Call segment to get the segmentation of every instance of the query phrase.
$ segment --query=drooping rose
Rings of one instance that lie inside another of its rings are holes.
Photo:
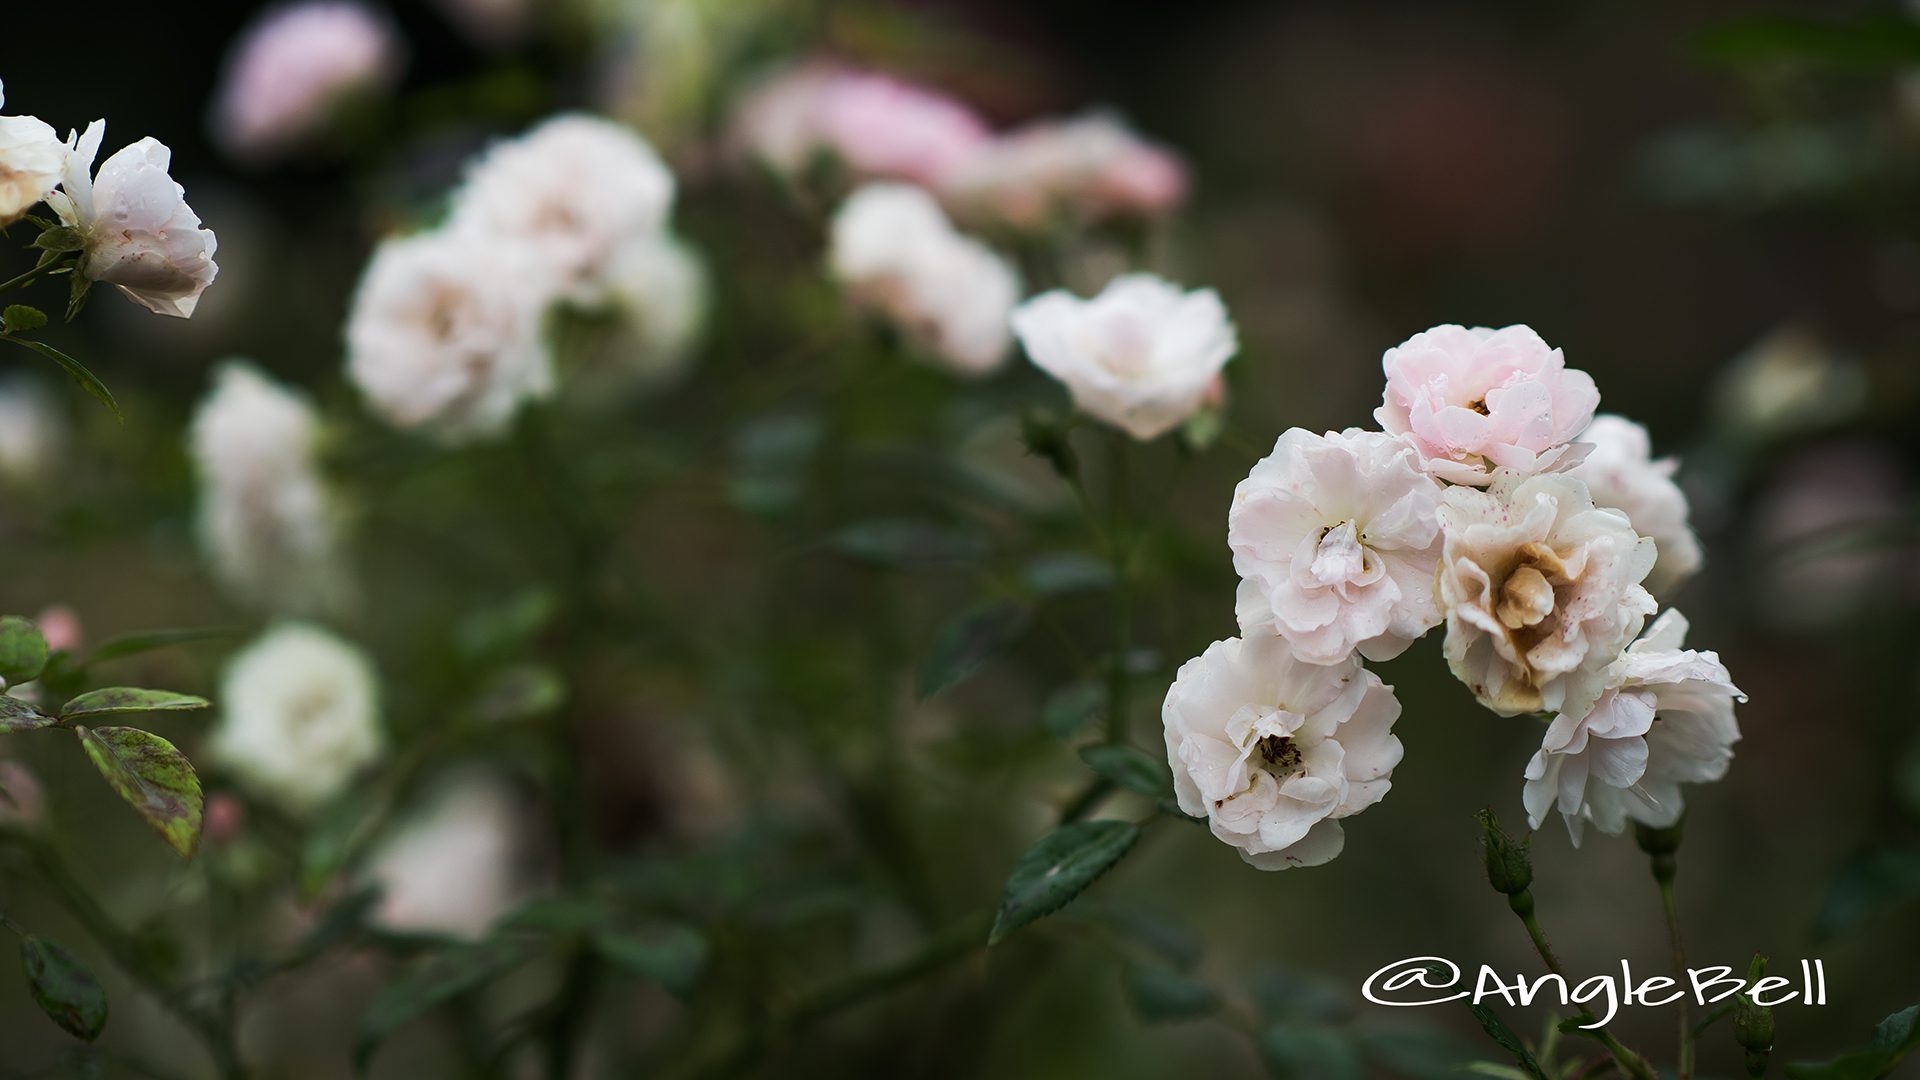
[[[1642,584],[1655,562],[1655,541],[1637,534],[1623,513],[1596,507],[1584,483],[1559,473],[1525,476],[1501,471],[1488,489],[1449,487],[1439,512],[1443,541],[1436,591],[1447,623],[1445,651],[1451,669],[1487,708],[1506,716],[1549,711],[1584,715],[1602,691],[1605,669],[1638,632],[1656,605]]]
[[[1486,486],[1497,467],[1531,474],[1561,465],[1571,441],[1590,423],[1600,398],[1591,376],[1566,366],[1560,349],[1551,348],[1529,327],[1518,325],[1497,329],[1442,325],[1418,334],[1383,354],[1386,394],[1374,417],[1386,431],[1409,438],[1435,477],[1457,484]]]
[[[1154,275],[1141,273],[1118,276],[1090,301],[1058,289],[1033,298],[1014,309],[1012,327],[1032,362],[1067,387],[1078,409],[1143,441],[1154,438],[1174,428],[1203,406],[1222,368],[1238,349],[1236,332],[1217,293],[1210,289],[1183,292],[1180,286]]]
[[[1402,746],[1391,730],[1401,711],[1393,692],[1354,657],[1338,665],[1313,665],[1296,657],[1283,638],[1268,633],[1219,641],[1181,667],[1162,707],[1165,740],[1179,805],[1186,814],[1207,819],[1214,836],[1239,849],[1243,859],[1259,869],[1274,870],[1325,863],[1338,855],[1345,844],[1341,821],[1380,801],[1390,787],[1390,774],[1402,755]]]
[[[1342,663],[1356,649],[1369,660],[1391,659],[1441,620],[1433,594],[1440,542],[1437,512],[1443,495],[1439,484],[1417,466],[1412,448],[1395,436],[1355,429],[1320,436],[1296,427],[1281,435],[1271,455],[1258,462],[1236,489],[1228,520],[1228,541],[1241,582],[1237,607],[1242,633],[1276,630],[1302,660],[1322,664]]]
[[[217,276],[216,239],[186,202],[183,188],[169,176],[171,151],[151,136],[113,153],[94,174],[91,169],[104,135],[104,121],[96,120],[82,133],[70,137],[61,190],[48,198],[63,224],[78,230],[86,241],[79,270],[89,280],[110,284],[155,313],[184,318],[191,316],[201,295]]]

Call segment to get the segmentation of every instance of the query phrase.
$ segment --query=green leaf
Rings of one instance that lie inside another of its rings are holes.
[[[1126,988],[1129,1001],[1138,1015],[1149,1023],[1175,1022],[1208,1016],[1218,1009],[1221,999],[1213,988],[1183,973],[1158,965],[1138,965],[1127,968]]]
[[[1713,28],[1699,39],[1699,49],[1705,57],[1722,63],[1747,64],[1787,60],[1860,70],[1903,68],[1920,62],[1920,25],[1904,15],[1887,13],[1845,22],[1786,15],[1773,15],[1750,18]]]
[[[83,250],[86,245],[84,235],[73,227],[55,225],[46,229],[33,241],[33,246],[47,252],[58,253],[68,253]]]
[[[58,718],[47,714],[26,700],[0,694],[0,735],[45,728],[59,723]]]
[[[1064,906],[1122,858],[1138,839],[1139,829],[1125,821],[1101,820],[1068,824],[1038,841],[1021,857],[1005,884],[1002,901],[989,937],[988,945],[996,944],[1013,931]]]
[[[1342,1033],[1327,1029],[1282,1026],[1269,1029],[1258,1039],[1261,1057],[1270,1075],[1280,1080],[1363,1080],[1364,1070],[1362,1059],[1352,1042]]]
[[[13,333],[28,332],[45,326],[48,321],[47,315],[38,309],[28,305],[17,304],[6,306],[0,318],[6,332]]]
[[[1026,606],[1016,603],[1000,603],[970,612],[949,623],[941,632],[919,670],[918,693],[923,701],[969,678],[993,655],[1008,646],[1022,634],[1028,625],[1030,614]]]
[[[1372,1063],[1394,1075],[1419,1080],[1448,1080],[1459,1075],[1459,1071],[1477,1057],[1477,1047],[1454,1033],[1421,1026],[1407,1025],[1382,1025],[1360,1028],[1356,1033],[1363,1056]]]
[[[1792,1080],[1878,1080],[1891,1075],[1900,1062],[1920,1047],[1920,1005],[1914,1005],[1888,1016],[1874,1030],[1870,1045],[1865,1049],[1848,1053],[1829,1061],[1817,1063],[1803,1062],[1786,1065],[1785,1073]]]
[[[87,663],[91,665],[170,647],[204,641],[238,637],[241,633],[235,628],[176,628],[132,633],[115,637],[101,644],[88,655]]]
[[[46,1015],[71,1035],[89,1042],[100,1036],[108,1017],[108,1000],[96,976],[86,964],[58,942],[39,935],[28,935],[23,938],[21,949],[22,963],[33,998]]]
[[[23,617],[10,615],[0,618],[0,678],[10,685],[17,685],[37,678],[45,666],[49,651],[47,643],[33,622]]]
[[[1880,912],[1920,898],[1920,851],[1888,849],[1862,853],[1849,859],[1829,886],[1814,919],[1813,932],[1816,939],[1823,940],[1851,929]]]
[[[1111,568],[1104,560],[1080,552],[1051,552],[1034,557],[1023,566],[1022,575],[1027,587],[1040,596],[1051,596],[1110,588],[1115,580]]]
[[[1154,798],[1172,797],[1173,791],[1171,775],[1165,765],[1138,748],[1122,744],[1097,744],[1081,749],[1079,756],[1086,765],[1096,773],[1125,789]]]
[[[1522,1071],[1535,1080],[1550,1080],[1542,1071],[1538,1062],[1522,1040],[1488,1006],[1472,1002],[1468,1007],[1485,1032],[1512,1055]]]
[[[1056,738],[1065,741],[1074,738],[1100,714],[1106,702],[1106,688],[1098,682],[1084,681],[1063,687],[1051,695],[1043,707],[1041,717],[1043,727]]]
[[[124,420],[119,406],[108,388],[89,369],[69,355],[45,343],[14,337],[4,338],[29,349],[56,363],[77,383],[88,393],[107,406],[117,420]]]
[[[709,943],[703,935],[687,926],[663,925],[636,932],[602,932],[594,938],[595,950],[616,966],[657,983],[677,997],[685,998],[691,994],[705,968],[709,953]]]
[[[1255,973],[1249,980],[1249,991],[1263,1019],[1271,1023],[1306,1024],[1329,1024],[1346,1021],[1351,1012],[1347,999],[1322,980],[1286,968],[1266,967]]]
[[[200,784],[188,759],[165,739],[140,729],[117,727],[93,729],[78,725],[74,730],[97,768],[126,802],[183,856],[192,857],[201,833],[203,800]]]
[[[209,707],[210,702],[200,697],[168,691],[123,687],[113,687],[100,689],[81,694],[68,702],[61,711],[61,718],[67,719],[105,714],[136,712],[197,710]]]
[[[66,321],[71,322],[84,307],[92,286],[92,280],[83,274],[75,273],[70,276],[70,293],[64,316]]]
[[[505,917],[498,925],[501,929],[526,930],[555,935],[585,934],[602,928],[612,919],[612,913],[604,903],[590,896],[563,896],[542,897],[529,902]]]
[[[363,1015],[353,1054],[354,1069],[364,1074],[380,1044],[397,1029],[465,993],[487,983],[524,963],[534,952],[528,942],[515,939],[496,939],[458,947],[428,958],[386,986]]]
[[[829,548],[841,556],[859,562],[889,568],[946,568],[973,563],[985,557],[990,549],[986,542],[977,535],[932,522],[914,519],[886,519],[859,523],[841,529],[828,539]]]

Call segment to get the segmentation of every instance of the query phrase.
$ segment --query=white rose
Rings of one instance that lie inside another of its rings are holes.
[[[219,702],[224,713],[212,736],[212,755],[248,789],[294,814],[307,815],[345,791],[360,770],[380,758],[386,746],[379,715],[376,676],[370,659],[356,647],[315,626],[293,623],[270,629],[231,661],[224,675]]]
[[[1066,386],[1080,411],[1121,428],[1138,440],[1152,439],[1176,427],[1204,404],[1217,375],[1238,349],[1235,330],[1218,295],[1211,289],[1184,292],[1175,284],[1149,274],[1128,274],[1115,278],[1091,301],[1059,289],[1030,299],[1013,312],[1013,329],[1034,364]]]
[[[0,381],[0,476],[22,485],[32,485],[47,481],[67,443],[68,426],[58,401],[40,381],[21,376],[14,376]]]
[[[47,197],[62,180],[67,160],[66,148],[53,128],[37,118],[29,116],[0,116],[0,226],[10,224]],[[4,104],[4,90],[0,87],[0,104]]]
[[[523,246],[441,230],[386,241],[376,250],[357,289],[347,324],[348,374],[377,412],[396,427],[423,429],[451,442],[499,434],[527,401],[548,396],[555,386],[552,362],[542,331],[550,291],[536,261]]]
[[[670,378],[682,370],[700,334],[709,306],[710,284],[707,269],[699,254],[674,236],[664,234],[628,247],[617,255],[609,275],[609,296],[623,328],[623,362],[629,373],[648,384]]]
[[[1453,672],[1487,708],[1506,716],[1547,711],[1585,714],[1600,693],[1603,670],[1635,636],[1656,604],[1641,584],[1655,563],[1655,541],[1638,535],[1620,511],[1596,508],[1584,483],[1559,473],[1523,477],[1500,469],[1488,490],[1449,487],[1439,513],[1444,542],[1436,589],[1447,621],[1445,652]]]
[[[650,145],[635,132],[614,122],[582,114],[569,114],[551,118],[523,135],[497,144],[473,163],[464,185],[454,194],[450,230],[472,233],[482,242],[519,242],[521,254],[532,253],[550,266],[562,296],[575,302],[594,303],[603,300],[615,260],[628,246],[651,239],[664,229],[674,196],[676,181]]]
[[[241,600],[284,612],[312,613],[331,609],[343,599],[336,510],[316,464],[319,422],[305,396],[277,383],[246,362],[227,362],[216,373],[214,389],[198,407],[189,442],[200,481],[199,528],[201,547],[217,579]]]
[[[371,853],[365,876],[382,891],[371,921],[387,930],[402,933],[436,934],[470,940],[482,937],[495,921],[519,904],[528,892],[526,810],[501,780],[471,774],[459,778]]]
[[[1228,521],[1228,541],[1241,582],[1237,607],[1242,633],[1277,629],[1301,659],[1322,665],[1342,662],[1357,648],[1369,660],[1391,659],[1441,620],[1432,591],[1440,547],[1437,511],[1443,498],[1440,485],[1420,468],[1413,448],[1395,436],[1355,429],[1320,436],[1296,427],[1281,435],[1272,454],[1258,462],[1236,489]]]
[[[113,154],[90,176],[104,133],[104,121],[96,120],[81,134],[70,137],[61,191],[47,198],[63,223],[77,230],[86,238],[80,271],[89,280],[111,284],[138,303],[159,314],[190,318],[202,294],[217,276],[216,239],[185,201],[183,188],[169,176],[171,150],[153,138],[144,138]]]
[[[1689,505],[1686,496],[1672,478],[1679,465],[1673,458],[1652,459],[1650,434],[1640,425],[1617,415],[1598,415],[1577,440],[1592,447],[1588,455],[1568,473],[1586,482],[1597,506],[1615,508],[1627,514],[1637,532],[1654,539],[1659,556],[1645,586],[1658,597],[1664,595],[1695,573],[1703,563],[1703,551],[1689,524]]]
[[[831,227],[830,268],[857,302],[886,316],[924,352],[958,374],[981,375],[1002,364],[1011,341],[1007,322],[1021,291],[1013,265],[985,245],[954,230],[933,198],[922,189],[897,183],[875,183],[859,188],[836,212]]]
[[[1523,798],[1532,828],[1538,828],[1556,803],[1577,847],[1586,821],[1608,834],[1619,834],[1630,820],[1661,829],[1677,823],[1684,807],[1680,784],[1719,780],[1728,768],[1739,733],[1733,704],[1746,700],[1715,653],[1682,649],[1688,622],[1676,611],[1668,610],[1606,670],[1605,691],[1586,715],[1557,714],[1525,772]]]
[[[1206,817],[1215,836],[1239,849],[1243,858],[1257,868],[1272,870],[1325,863],[1339,854],[1345,842],[1340,821],[1378,802],[1390,787],[1390,773],[1403,754],[1400,742],[1390,731],[1401,710],[1392,690],[1360,665],[1358,657],[1328,667],[1304,662],[1275,634],[1221,640],[1181,667],[1163,705],[1165,739],[1179,805],[1188,815]]]

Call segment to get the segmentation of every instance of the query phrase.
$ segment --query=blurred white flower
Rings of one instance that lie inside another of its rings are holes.
[[[361,769],[382,757],[386,743],[379,714],[377,681],[372,662],[361,650],[318,627],[290,622],[268,630],[232,660],[225,671],[218,700],[223,713],[210,741],[213,757],[252,793],[298,815],[310,814],[345,790]]]
[[[675,179],[649,144],[635,132],[614,122],[583,114],[564,114],[545,121],[523,135],[496,144],[472,164],[463,186],[455,193],[449,230],[470,234],[479,243],[515,243],[521,256],[531,254],[549,265],[562,296],[575,302],[592,303],[603,300],[615,261],[632,245],[654,243],[665,226],[675,193]]]
[[[1388,433],[1406,436],[1426,460],[1426,467],[1439,478],[1454,483],[1485,486],[1498,466],[1529,474],[1567,463],[1568,444],[1589,424],[1600,398],[1589,374],[1566,366],[1560,349],[1550,348],[1533,330],[1520,324],[1495,330],[1445,325],[1429,329],[1386,351],[1382,359],[1387,382],[1383,402],[1374,417]]]
[[[1447,489],[1439,515],[1444,540],[1436,590],[1447,621],[1445,652],[1453,672],[1488,709],[1505,716],[1551,711],[1585,715],[1602,690],[1605,669],[1640,630],[1656,603],[1641,584],[1655,562],[1655,541],[1638,535],[1622,512],[1596,508],[1583,482],[1561,474],[1522,475],[1500,470],[1487,491],[1464,486]]]
[[[263,159],[284,153],[324,130],[342,104],[352,98],[386,91],[397,81],[403,61],[403,45],[389,18],[353,0],[307,0],[266,10],[250,22],[230,48],[211,120],[212,135],[228,152],[243,158]]]
[[[1210,289],[1183,292],[1177,284],[1143,272],[1116,277],[1091,301],[1058,289],[1030,299],[1013,311],[1012,327],[1032,362],[1067,387],[1078,409],[1143,441],[1170,431],[1202,406],[1222,369],[1238,348],[1236,332],[1217,293]]]
[[[1842,359],[1816,332],[1789,323],[1767,333],[1728,364],[1716,379],[1712,395],[1715,424],[1742,441],[1757,442],[1841,423],[1859,412],[1868,398],[1867,372],[1857,363]]]
[[[526,810],[503,782],[479,773],[459,777],[413,819],[406,822],[372,852],[364,877],[382,891],[370,921],[389,931],[476,939],[482,937],[495,921],[519,904],[528,892]]]
[[[1577,847],[1586,821],[1607,834],[1619,834],[1630,820],[1661,829],[1677,823],[1684,807],[1680,784],[1710,782],[1724,777],[1740,734],[1734,714],[1734,702],[1746,700],[1715,653],[1682,649],[1688,624],[1678,611],[1668,610],[1606,670],[1605,691],[1585,715],[1561,713],[1553,719],[1537,752],[1526,767],[1523,797],[1531,827],[1538,829],[1556,803]]]
[[[346,329],[348,374],[378,414],[396,427],[425,430],[451,442],[499,434],[526,401],[547,397],[555,387],[552,361],[543,336],[544,313],[553,294],[544,273],[545,264],[525,246],[477,236],[470,232],[442,230],[387,240],[374,253],[356,291]]]
[[[1046,225],[1058,214],[1088,222],[1122,216],[1149,216],[1167,211],[1185,199],[1188,183],[1186,168],[1175,154],[1142,138],[1118,117],[1104,112],[1066,119],[1040,121],[988,142],[975,153],[966,156],[943,178],[941,192],[962,219],[992,221],[1022,229]]]
[[[1322,864],[1339,855],[1345,841],[1340,820],[1380,801],[1390,787],[1390,774],[1402,757],[1402,746],[1391,730],[1401,710],[1392,690],[1361,666],[1358,656],[1332,666],[1313,665],[1296,657],[1283,639],[1270,633],[1219,641],[1181,667],[1162,707],[1165,739],[1180,809],[1189,815],[1206,817],[1215,836],[1237,848],[1248,863],[1266,871]]]
[[[884,314],[931,356],[960,374],[983,374],[1000,366],[1012,341],[1007,322],[1021,291],[1018,276],[1010,263],[983,244],[954,230],[931,195],[919,188],[898,183],[876,183],[859,188],[833,216],[829,260],[833,272],[859,304]]]
[[[52,127],[32,116],[0,116],[0,226],[10,224],[48,196],[62,180],[67,158],[66,147]],[[0,86],[0,105],[4,105],[4,88]]]
[[[61,190],[47,198],[63,223],[79,231],[86,240],[80,271],[88,279],[113,285],[134,301],[159,314],[190,318],[202,294],[217,276],[216,239],[185,201],[184,189],[168,175],[172,151],[152,137],[144,138],[113,154],[91,175],[105,130],[104,121],[96,120],[82,133],[70,136]]]
[[[39,380],[15,374],[0,381],[0,477],[19,485],[32,485],[51,479],[50,475],[68,441],[68,426],[59,401]]]
[[[736,111],[731,138],[747,153],[782,176],[796,177],[824,158],[839,163],[857,179],[896,179],[933,187],[986,144],[990,134],[975,112],[948,97],[886,76],[821,65],[806,65],[775,74],[752,87]]]
[[[1689,524],[1689,505],[1685,494],[1672,479],[1679,466],[1673,458],[1652,459],[1650,436],[1643,426],[1619,416],[1608,414],[1597,416],[1577,440],[1593,447],[1586,457],[1568,473],[1586,483],[1597,506],[1617,509],[1627,514],[1636,532],[1655,540],[1659,557],[1645,583],[1650,592],[1662,597],[1697,572],[1705,558],[1700,544]]]
[[[340,562],[338,514],[317,465],[318,420],[305,396],[270,379],[249,363],[230,360],[217,370],[212,391],[198,407],[189,436],[199,481],[199,539],[208,565],[222,585],[244,602],[286,613],[311,614],[334,609],[345,600],[344,568]]]
[[[1278,630],[1301,660],[1322,665],[1344,662],[1356,648],[1370,660],[1391,659],[1441,620],[1432,592],[1440,548],[1438,512],[1442,496],[1440,485],[1420,469],[1412,447],[1392,435],[1355,429],[1319,435],[1294,427],[1280,436],[1271,455],[1258,462],[1236,488],[1228,520],[1228,541],[1241,582],[1237,610],[1243,634]]]
[[[706,267],[698,253],[676,237],[663,234],[647,242],[629,245],[616,256],[607,278],[609,304],[619,324],[616,347],[620,373],[633,381],[650,385],[670,379],[682,371],[697,341],[707,314],[710,287]]]

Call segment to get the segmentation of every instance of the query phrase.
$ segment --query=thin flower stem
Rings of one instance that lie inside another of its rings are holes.
[[[1659,882],[1675,977],[1685,980],[1686,965],[1684,948],[1672,878],[1670,874]],[[1678,1002],[1679,1044],[1679,1060],[1677,1080],[1692,1080],[1695,1070],[1696,1049],[1694,1028],[1690,1022],[1687,998],[1683,994]]]
[[[1131,680],[1127,659],[1131,650],[1131,597],[1130,547],[1127,537],[1128,437],[1120,431],[1110,432],[1108,464],[1108,511],[1109,558],[1114,576],[1113,593],[1113,646],[1109,672],[1107,734],[1109,743],[1125,743],[1128,737]]]
[[[1510,905],[1521,920],[1537,952],[1550,971],[1564,980],[1569,980],[1566,970],[1554,951],[1533,911],[1532,898],[1529,892],[1522,891],[1509,897]],[[1605,1027],[1594,1029],[1595,1036],[1606,1048],[1625,1073],[1640,1080],[1659,1080],[1658,1075],[1642,1056],[1620,1043]],[[1591,1022],[1594,1018],[1591,1012],[1582,1007],[1580,1018],[1585,1022]]]

